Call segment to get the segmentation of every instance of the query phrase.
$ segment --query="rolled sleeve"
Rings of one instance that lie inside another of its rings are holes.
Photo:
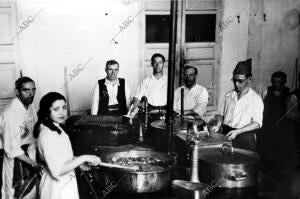
[[[180,113],[181,109],[180,100],[180,94],[178,94],[182,91],[180,89],[182,88],[178,88],[175,90],[174,97],[174,104],[173,108],[174,106],[174,111],[178,113]]]
[[[99,101],[99,85],[97,84],[94,89],[93,94],[92,102],[91,111],[91,115],[97,115],[98,111]]]
[[[263,119],[263,115],[264,105],[262,99],[258,97],[255,101],[254,104],[252,111],[252,122],[256,122],[258,123],[260,128],[262,127]]]
[[[204,88],[200,95],[197,97],[196,104],[195,109],[194,107],[194,112],[196,112],[199,116],[203,116],[203,115],[206,111],[207,106],[208,102],[208,91]]]
[[[138,98],[140,101],[142,97],[146,95],[146,83],[147,85],[146,80],[141,81],[143,82],[138,86],[136,93],[134,97]]]
[[[127,82],[126,84],[125,82],[125,88],[126,102],[127,108],[129,108],[132,100],[131,99],[131,94],[130,89]]]
[[[14,158],[20,156],[24,154],[24,152],[21,147],[21,142],[22,128],[21,130],[22,123],[15,120],[13,116],[11,115],[6,115],[6,116],[3,123],[3,144],[4,150],[8,157],[10,158]]]

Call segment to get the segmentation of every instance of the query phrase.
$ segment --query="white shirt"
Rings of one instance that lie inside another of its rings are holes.
[[[37,120],[36,112],[33,105],[29,105],[27,110],[18,98],[14,98],[4,109],[0,116],[0,136],[1,134],[0,149],[4,148],[5,151],[10,158],[13,158],[24,154],[24,151],[20,147],[25,144],[29,144],[34,142],[33,135],[33,129],[34,125]]]
[[[225,96],[225,104],[224,102],[223,108],[224,124],[229,126],[233,128],[242,128],[251,123],[252,122],[257,122],[260,126],[261,127],[262,126],[263,114],[264,105],[262,100],[261,98],[253,89],[249,88],[249,91],[243,96],[238,100],[237,93],[235,90],[228,92]]]
[[[167,103],[167,76],[165,75],[161,76],[158,80],[152,73],[152,75],[144,79],[138,88],[135,97],[138,98],[140,101],[143,96],[146,96],[148,100],[148,103],[154,106],[165,106]]]
[[[176,89],[174,95],[174,110],[179,113],[180,113],[181,107],[181,88],[184,88],[184,110],[192,110],[198,114],[200,116],[202,116],[206,111],[207,106],[208,102],[208,92],[206,88],[198,84],[196,84],[190,89],[184,86],[182,86]]]
[[[3,158],[3,171],[2,177],[3,181],[2,192],[2,199],[8,199],[13,198],[14,192],[14,188],[12,188],[12,184],[14,165],[14,157],[20,156],[24,154],[24,152],[21,147],[21,146],[25,144],[29,144],[27,152],[29,156],[32,160],[35,160],[35,155],[36,149],[35,140],[33,137],[33,128],[36,121],[37,121],[36,112],[33,105],[29,105],[27,110],[18,98],[14,98],[4,109],[0,116],[0,132],[1,138],[0,147],[4,149],[5,154]]]
[[[106,79],[105,80],[105,84],[107,88],[109,99],[109,101],[108,106],[118,104],[117,97],[119,83],[119,79],[117,79],[117,81],[112,83]],[[100,98],[99,93],[99,86],[98,81],[94,89],[93,96],[91,111],[92,116],[93,115],[97,115],[98,111],[99,102]],[[130,90],[125,80],[125,90],[126,102],[128,108],[131,102]]]
[[[71,161],[74,157],[72,147],[68,135],[58,126],[62,132],[59,134],[55,131],[50,130],[49,128],[41,124],[40,129],[40,133],[38,138],[37,145],[39,153],[47,166],[42,176],[39,188],[40,192],[40,198],[45,199],[79,199],[77,184],[76,178],[74,170],[64,175],[59,175],[60,171],[67,161]]]

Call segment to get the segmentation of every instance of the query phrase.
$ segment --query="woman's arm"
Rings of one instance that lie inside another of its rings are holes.
[[[100,158],[96,156],[92,155],[84,155],[70,159],[66,159],[62,156],[61,152],[67,150],[63,147],[57,146],[59,139],[63,139],[56,132],[48,130],[50,129],[46,129],[44,130],[49,132],[41,132],[38,139],[38,147],[42,154],[44,158],[50,173],[53,177],[57,179],[57,178],[66,174],[72,171],[79,166],[84,163],[88,163],[90,165],[95,166],[100,164],[101,162]],[[70,144],[68,139],[68,141],[59,143],[66,145]]]
[[[82,155],[78,157],[74,157],[72,160],[65,162],[65,163],[61,168],[59,172],[59,176],[62,176],[70,172],[81,165],[85,163],[89,163],[87,164],[94,166],[100,165],[101,161],[100,158],[94,155]]]

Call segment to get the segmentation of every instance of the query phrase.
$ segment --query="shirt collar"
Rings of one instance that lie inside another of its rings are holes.
[[[249,98],[250,96],[251,94],[252,96],[252,92],[253,92],[251,88],[249,86],[249,89],[247,93],[243,96],[241,96],[243,97],[239,99],[241,100],[241,99],[245,98]],[[231,98],[237,99],[237,93],[234,89],[231,95]]]
[[[119,78],[117,78],[116,83],[114,82],[112,82],[108,80],[105,78],[105,85],[108,86],[106,85],[110,85],[114,86],[115,85],[119,86],[121,84],[119,82]]]
[[[190,91],[197,87],[198,84],[196,82],[195,85],[190,89],[184,85],[184,88],[189,91]]]
[[[30,109],[32,105],[31,104],[27,106],[29,107],[26,109],[24,105],[18,97],[15,98],[15,103],[17,107],[18,110],[21,110],[25,112]]]
[[[166,79],[166,75],[164,74],[158,79],[154,76],[154,73],[153,75],[152,73],[151,78],[157,80],[165,80]]]

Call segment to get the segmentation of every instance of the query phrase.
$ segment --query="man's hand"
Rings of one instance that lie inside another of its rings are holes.
[[[237,130],[233,130],[229,132],[226,136],[229,140],[234,140],[240,133],[239,129],[235,129]]]
[[[207,123],[209,131],[210,132],[215,132],[213,133],[219,132],[222,125],[223,119],[224,118],[220,115],[216,115]]]

